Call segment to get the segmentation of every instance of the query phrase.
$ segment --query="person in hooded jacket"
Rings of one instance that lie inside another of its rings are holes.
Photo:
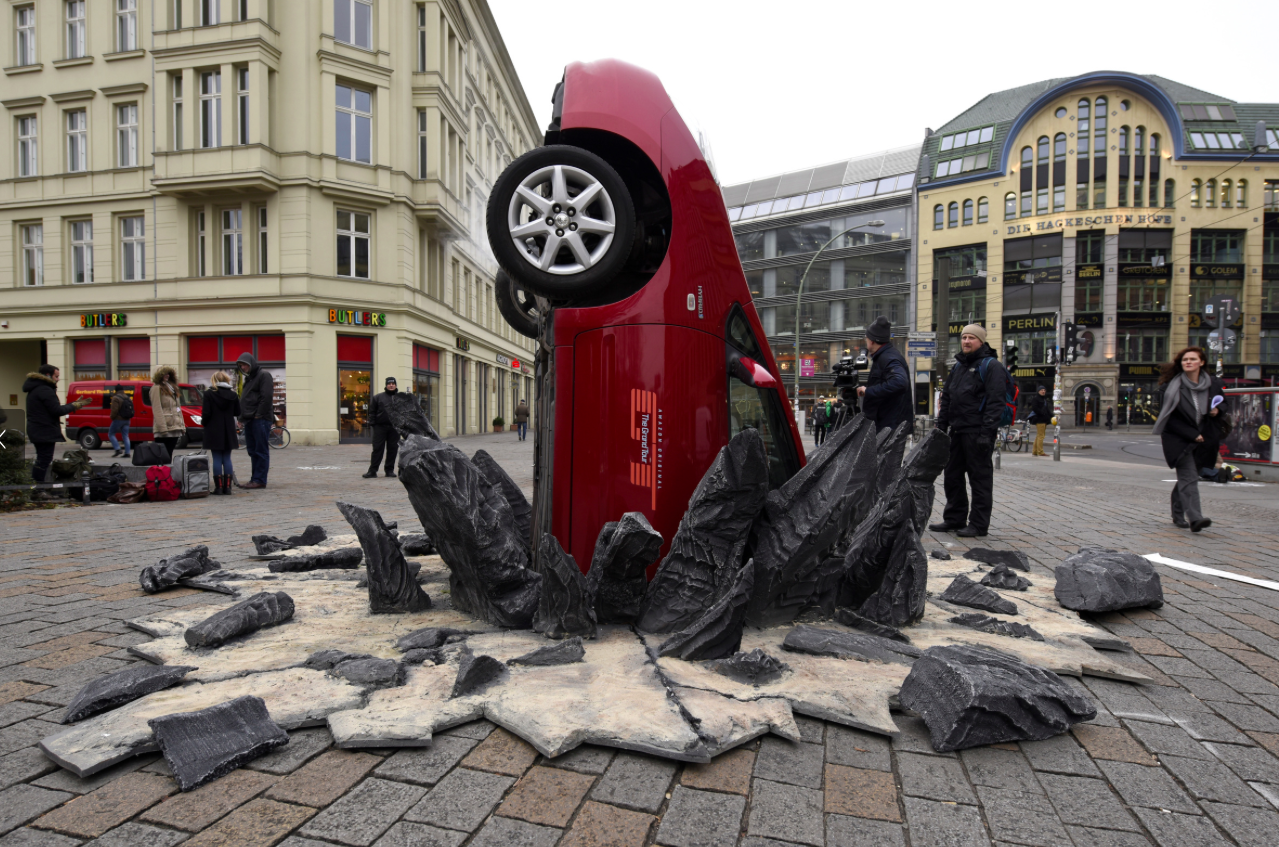
[[[249,483],[238,486],[245,489],[262,489],[266,487],[269,470],[269,435],[274,422],[274,383],[272,375],[260,365],[252,354],[245,352],[238,357],[236,368],[245,377],[240,397],[240,419],[244,426],[246,447],[251,463],[251,477]]]
[[[240,399],[233,390],[230,375],[223,371],[218,371],[212,375],[213,386],[205,392],[202,406],[203,446],[210,451],[212,460],[212,471],[215,489],[212,493],[216,495],[230,495],[234,474],[231,451],[238,448],[237,421],[241,413]]]
[[[943,388],[936,427],[949,433],[951,439],[949,460],[944,472],[944,488],[946,499],[942,522],[930,525],[929,529],[936,532],[954,531],[961,537],[987,536],[993,502],[993,446],[1005,405],[1008,373],[986,341],[986,329],[978,324],[970,324],[961,330],[961,350]],[[971,510],[965,482],[965,474],[972,489]]]
[[[58,404],[56,386],[60,376],[60,370],[51,364],[42,364],[37,371],[28,374],[21,390],[27,394],[27,439],[34,445],[36,456],[32,471],[34,482],[44,482],[47,471],[53,460],[55,444],[66,441],[59,418],[78,410],[89,403],[89,398],[82,397],[68,404]]]
[[[1195,454],[1196,449],[1216,436],[1205,436],[1205,430],[1215,425],[1220,409],[1213,405],[1213,397],[1224,396],[1224,386],[1220,379],[1203,371],[1207,356],[1201,347],[1187,347],[1177,353],[1171,362],[1162,367],[1160,381],[1162,396],[1160,411],[1152,432],[1160,437],[1167,466],[1176,470],[1176,482],[1170,497],[1172,520],[1175,525],[1196,532],[1211,526],[1212,521],[1202,515],[1198,486],[1199,474]]]
[[[394,469],[400,438],[390,414],[390,408],[399,395],[397,380],[393,377],[387,377],[384,384],[384,392],[373,396],[369,404],[368,417],[373,429],[371,465],[362,478],[375,478],[385,450],[385,477],[396,478]]]
[[[866,345],[873,362],[865,384],[857,389],[858,396],[862,398],[862,414],[874,421],[878,430],[895,428],[901,423],[912,420],[912,405],[910,397],[910,370],[906,360],[901,353],[891,342],[891,324],[887,318],[881,315],[874,320],[866,330]]]
[[[154,441],[165,446],[172,460],[178,445],[187,431],[182,411],[180,390],[175,369],[170,366],[160,366],[153,375],[153,386],[150,393],[149,404],[152,408]]]
[[[1052,419],[1051,410],[1048,403],[1047,388],[1041,384],[1036,387],[1036,393],[1031,399],[1031,413],[1027,418],[1027,422],[1036,426],[1036,435],[1033,446],[1032,456],[1046,456],[1043,446],[1046,434],[1046,428]]]

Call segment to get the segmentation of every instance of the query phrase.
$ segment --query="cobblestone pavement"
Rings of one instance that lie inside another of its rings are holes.
[[[342,526],[333,501],[347,497],[411,528],[417,522],[396,480],[363,480],[367,446],[274,451],[270,489],[201,501],[59,509],[0,517],[0,847],[172,847],[176,845],[423,847],[430,845],[575,845],[969,845],[1274,845],[1279,824],[1279,592],[1160,568],[1168,603],[1160,610],[1107,615],[1099,622],[1136,647],[1128,661],[1155,680],[1143,687],[1089,678],[1082,682],[1098,704],[1099,718],[1051,740],[936,755],[919,720],[900,715],[901,734],[893,741],[802,717],[800,744],[767,736],[699,767],[589,746],[550,762],[508,732],[481,721],[443,732],[427,750],[338,751],[323,728],[295,731],[289,746],[195,792],[180,795],[158,756],[140,757],[84,781],[53,767],[33,744],[56,731],[64,707],[85,682],[133,662],[125,648],[147,640],[122,622],[175,606],[221,601],[187,589],[146,597],[137,587],[138,568],[194,543],[205,543],[229,567],[244,566],[254,532],[296,533],[308,523]],[[1009,456],[997,476],[994,530],[982,544],[1024,550],[1042,573],[1081,544],[1102,544],[1279,580],[1276,486],[1208,487],[1203,500],[1216,525],[1198,536],[1175,529],[1167,519],[1168,472],[1156,465],[1069,456],[1061,462]],[[526,489],[531,483],[531,445],[506,434],[463,439],[463,450],[488,449]],[[963,547],[948,536],[928,538],[925,546]]]

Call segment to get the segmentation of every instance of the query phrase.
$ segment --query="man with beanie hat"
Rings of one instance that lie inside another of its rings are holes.
[[[1031,414],[1027,417],[1027,421],[1036,426],[1036,436],[1033,446],[1032,456],[1046,456],[1043,447],[1046,434],[1046,428],[1052,419],[1051,410],[1048,403],[1047,390],[1043,383],[1036,386],[1036,393],[1031,399]]]
[[[857,389],[858,396],[862,398],[862,413],[868,418],[875,422],[877,429],[894,428],[903,422],[912,420],[912,405],[910,397],[910,374],[908,364],[900,352],[891,344],[891,323],[883,316],[878,316],[866,330],[865,339],[873,363],[865,384]]]
[[[936,426],[951,436],[950,457],[944,473],[944,488],[946,499],[942,522],[930,525],[929,529],[936,532],[955,531],[958,536],[967,538],[987,535],[993,502],[993,475],[992,452],[1004,406],[1009,376],[993,350],[986,342],[987,332],[980,324],[969,324],[961,331],[961,350],[943,388]],[[965,474],[972,489],[971,510],[965,482]]]
[[[399,437],[387,409],[399,392],[395,377],[387,377],[385,381],[385,390],[371,399],[368,410],[368,418],[373,428],[372,455],[370,467],[363,478],[375,478],[385,450],[385,477],[395,477],[394,467],[399,445]]]

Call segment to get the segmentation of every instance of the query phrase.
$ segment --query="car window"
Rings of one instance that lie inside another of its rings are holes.
[[[746,428],[755,428],[762,438],[768,460],[769,490],[779,488],[799,470],[799,461],[792,442],[789,424],[783,405],[775,388],[756,388],[734,375],[731,363],[728,369],[729,437],[733,437]],[[726,351],[728,362],[743,356],[759,361],[763,360],[761,347],[739,307],[735,307],[730,315],[727,327],[729,341]]]
[[[745,355],[757,361],[763,361],[762,351],[740,307],[734,307],[728,319],[727,330],[728,341]]]
[[[150,386],[148,385],[141,388],[143,403],[146,407],[151,407],[150,396]]]
[[[198,389],[191,387],[180,387],[181,406],[202,406],[202,396]]]

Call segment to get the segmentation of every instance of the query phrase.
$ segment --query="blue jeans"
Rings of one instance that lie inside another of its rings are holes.
[[[244,427],[246,443],[246,450],[249,455],[252,469],[250,482],[258,482],[266,486],[269,467],[269,445],[268,440],[272,422],[265,419],[255,419],[248,422]]]
[[[131,445],[129,435],[129,427],[130,421],[126,420],[113,420],[110,424],[108,434],[113,448],[117,451],[121,450],[120,443],[122,435],[123,445],[123,451],[127,456],[131,450]]]
[[[215,476],[221,475],[225,475],[229,476],[234,474],[232,463],[232,451],[228,449],[229,450],[211,451],[212,465],[212,471]]]
[[[525,440],[527,431],[527,422],[521,422],[516,424],[517,428],[518,436],[519,440]]]

